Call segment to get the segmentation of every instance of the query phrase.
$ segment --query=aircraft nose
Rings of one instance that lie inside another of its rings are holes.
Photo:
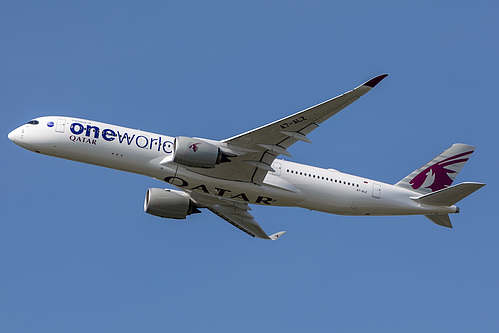
[[[9,133],[9,140],[13,142],[17,145],[19,145],[23,143],[23,126],[19,126],[18,128]]]
[[[19,139],[18,136],[18,130],[16,129],[12,131],[8,134],[9,141],[10,140],[15,143],[17,143],[15,142]]]
[[[36,151],[32,145],[26,137],[25,129],[25,125],[23,125],[15,129],[8,134],[8,138],[14,143],[19,146],[26,149]]]

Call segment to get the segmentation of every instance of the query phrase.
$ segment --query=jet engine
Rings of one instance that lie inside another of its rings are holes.
[[[180,136],[175,138],[173,156],[173,162],[178,164],[192,167],[213,168],[218,164],[230,161],[225,153],[217,146],[204,140],[187,137],[182,137]]]
[[[200,212],[196,207],[189,195],[181,191],[156,188],[149,188],[146,194],[144,205],[144,211],[149,214],[165,218],[180,219],[184,219],[189,215]]]

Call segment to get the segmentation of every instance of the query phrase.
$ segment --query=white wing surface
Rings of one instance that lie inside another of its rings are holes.
[[[213,197],[208,195],[195,192],[190,193],[192,199],[200,206],[205,207],[220,217],[244,232],[253,237],[258,237],[258,238],[275,240],[285,233],[285,230],[271,235],[267,235],[249,212],[251,209],[247,204],[223,198]]]
[[[228,150],[234,153],[235,157],[230,158],[231,162],[221,164],[210,170],[201,170],[203,174],[216,178],[261,184],[268,171],[273,171],[271,165],[275,158],[281,154],[291,156],[286,149],[298,141],[311,142],[306,136],[322,123],[358,99],[369,91],[388,75],[382,74],[366,82],[354,89],[334,98],[312,107],[279,120],[253,130],[222,141]]]

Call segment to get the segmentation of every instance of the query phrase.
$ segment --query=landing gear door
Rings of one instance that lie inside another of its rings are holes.
[[[56,132],[64,133],[65,129],[66,120],[64,119],[58,119],[56,125]]]

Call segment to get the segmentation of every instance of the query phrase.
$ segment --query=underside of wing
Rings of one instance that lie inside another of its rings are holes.
[[[230,162],[220,164],[212,169],[198,170],[192,169],[192,171],[216,178],[261,184],[269,171],[273,172],[272,163],[278,155],[291,156],[287,150],[290,146],[299,141],[311,142],[306,136],[320,125],[320,124],[334,115],[369,91],[388,75],[382,74],[368,81],[354,89],[339,96],[307,109],[266,125],[253,130],[222,141],[224,151],[231,153]]]
[[[258,238],[274,240],[278,238],[285,233],[285,230],[271,235],[267,235],[249,212],[251,209],[247,204],[227,199],[213,197],[195,192],[191,192],[191,196],[198,206],[207,208],[211,211],[237,228],[253,237],[258,237]]]

